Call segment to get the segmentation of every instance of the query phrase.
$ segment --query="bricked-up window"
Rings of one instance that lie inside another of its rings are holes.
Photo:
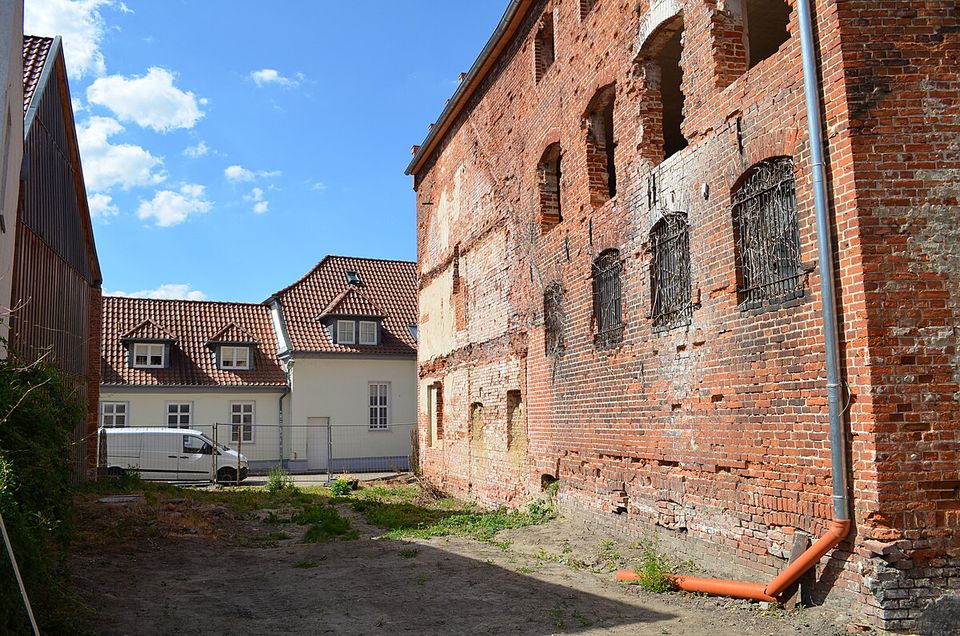
[[[665,215],[653,228],[650,234],[651,264],[650,269],[651,291],[651,314],[654,331],[662,332],[681,326],[690,324],[692,317],[689,233],[686,215],[680,211]]]
[[[546,11],[541,18],[534,42],[535,68],[535,77],[538,82],[542,79],[547,71],[553,64],[555,59],[554,36],[554,23],[552,13]]]
[[[519,390],[509,390],[506,395],[507,427],[507,445],[508,451],[514,451],[526,447],[526,433],[524,425],[522,394]]]
[[[596,4],[596,0],[580,0],[580,16],[581,20],[585,19],[592,10]]]
[[[782,0],[740,0],[746,5],[743,18],[748,50],[748,67],[752,68],[765,59],[773,55],[789,38],[788,26],[790,14],[790,6]]]
[[[750,168],[741,178],[731,193],[735,231],[738,290],[738,299],[743,310],[802,296],[805,279],[800,258],[800,244],[793,162],[792,157],[776,157],[764,161]]]
[[[617,194],[616,164],[615,160],[616,146],[614,127],[614,108],[616,87],[612,84],[599,90],[591,101],[586,114],[586,125],[587,129],[586,146],[587,172],[591,202],[594,206],[601,205]]]
[[[443,388],[441,382],[435,382],[428,386],[428,408],[430,431],[429,429],[430,444],[435,445],[443,439]]]
[[[553,282],[544,289],[543,306],[545,356],[556,356],[562,353],[564,348],[563,335],[563,319],[562,298],[563,288],[559,282]]]
[[[541,230],[545,231],[550,229],[562,221],[562,213],[560,197],[561,161],[560,143],[554,143],[549,146],[542,156],[538,166],[540,220]]]
[[[593,286],[594,316],[596,327],[595,344],[599,347],[613,346],[622,342],[623,330],[621,307],[621,280],[622,266],[619,250],[612,249],[604,251],[594,262],[592,270]]]

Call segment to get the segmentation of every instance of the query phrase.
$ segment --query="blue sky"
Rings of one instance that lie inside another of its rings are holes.
[[[507,0],[375,0],[368,2],[225,0],[25,0],[25,34],[63,36],[85,175],[106,293],[113,293],[258,302],[300,277],[326,254],[415,260],[415,204],[410,177],[404,175],[412,144],[419,144],[457,86],[458,73],[467,71],[502,16]]]

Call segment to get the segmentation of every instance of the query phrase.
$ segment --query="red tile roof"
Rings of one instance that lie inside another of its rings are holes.
[[[104,297],[101,363],[101,381],[103,385],[158,386],[211,386],[286,387],[286,378],[276,354],[276,340],[268,307],[256,304],[110,297]],[[247,334],[242,340],[255,343],[254,368],[246,371],[222,370],[216,367],[212,350],[205,344],[225,333]],[[128,366],[128,351],[122,342],[127,334],[135,338],[176,340],[171,346],[168,367],[161,369],[133,369]],[[154,338],[159,334],[167,334],[161,338]]]
[[[121,334],[121,340],[130,340],[149,341],[153,340],[160,341],[171,341],[175,342],[176,338],[168,331],[164,329],[151,320],[147,318],[125,333]]]
[[[53,42],[53,38],[23,35],[23,109],[25,114],[29,108],[29,105],[38,86],[42,72]]]
[[[230,323],[221,329],[208,340],[212,343],[258,343],[259,341],[248,331],[235,323]]]
[[[280,302],[291,348],[295,351],[415,356],[416,344],[409,327],[417,324],[417,289],[416,266],[415,262],[383,260],[336,256],[327,256],[312,270],[299,280],[272,296]],[[318,317],[322,314],[376,315],[384,316],[381,345],[339,345],[333,344]],[[352,288],[347,282],[346,275],[348,271],[357,272],[361,282],[360,288]]]
[[[355,287],[351,286],[335,298],[320,315],[320,317],[333,316],[363,316],[383,318],[387,316],[382,310],[369,300]]]

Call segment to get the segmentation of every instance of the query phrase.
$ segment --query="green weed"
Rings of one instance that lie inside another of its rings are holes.
[[[403,558],[415,558],[418,554],[418,550],[413,548],[407,548],[399,550],[399,555]]]
[[[356,540],[359,536],[358,532],[353,528],[348,520],[340,516],[334,507],[323,505],[307,506],[292,518],[295,523],[310,526],[304,536],[304,542],[309,543],[325,542],[339,540]]]
[[[288,472],[279,466],[270,469],[268,479],[264,489],[271,494],[279,493],[288,490],[296,490],[292,478]]]
[[[293,567],[303,569],[309,569],[318,567],[319,563],[315,561],[308,559],[304,559],[295,563]]]

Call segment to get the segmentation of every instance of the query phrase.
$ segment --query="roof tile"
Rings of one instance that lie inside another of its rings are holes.
[[[101,367],[101,381],[103,385],[165,386],[219,386],[284,387],[287,379],[276,354],[276,342],[268,306],[257,304],[109,297],[103,297],[103,317]],[[246,333],[246,340],[255,345],[253,369],[236,371],[218,369],[207,343],[215,336],[224,331],[237,334]],[[170,347],[170,359],[167,367],[162,369],[129,369],[127,351],[122,341],[126,335],[132,333],[135,339],[162,333],[168,337],[148,339],[171,339],[177,342]]]
[[[353,257],[327,256],[312,270],[296,282],[273,295],[280,301],[292,349],[296,351],[370,354],[373,346],[332,344],[322,323],[317,320],[318,315],[375,315],[384,317],[381,344],[376,346],[376,354],[411,356],[416,355],[416,344],[409,327],[417,324],[417,289],[416,266],[415,262],[370,259]],[[357,272],[362,282],[362,288],[351,287],[346,280],[346,271]]]
[[[26,113],[40,80],[41,75],[53,42],[53,38],[23,35],[23,110],[25,115]]]

